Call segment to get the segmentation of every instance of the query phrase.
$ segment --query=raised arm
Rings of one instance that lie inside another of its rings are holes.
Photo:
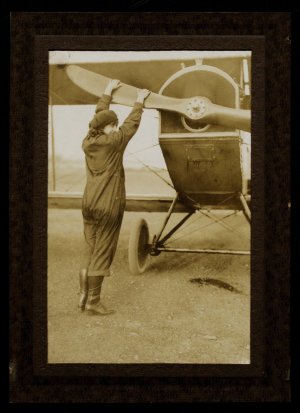
[[[119,131],[114,133],[114,138],[117,142],[115,143],[122,148],[125,148],[129,141],[135,134],[140,124],[143,108],[144,101],[150,93],[150,91],[145,89],[139,89],[137,93],[137,98],[132,110],[128,116],[120,127]]]
[[[118,89],[121,85],[120,81],[116,79],[111,79],[107,85],[105,90],[103,94],[99,100],[96,107],[95,113],[97,113],[101,111],[109,109],[109,106],[111,101],[111,97],[114,90]]]

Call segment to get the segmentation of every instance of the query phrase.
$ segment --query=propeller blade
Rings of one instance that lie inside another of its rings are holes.
[[[247,110],[241,109],[230,108],[210,103],[211,107],[209,109],[210,113],[207,112],[202,119],[211,124],[216,124],[234,128],[245,131],[251,132],[251,110]]]
[[[176,112],[192,120],[199,120],[214,124],[218,124],[248,131],[250,131],[251,115],[249,110],[245,110],[229,108],[214,104],[208,99],[204,97],[195,97],[180,99],[157,94],[151,92],[144,102],[144,107],[149,108]],[[99,97],[103,94],[110,78],[101,75],[83,68],[76,65],[69,65],[66,69],[69,78],[79,87],[92,94]],[[121,86],[113,92],[112,103],[128,106],[133,106],[136,100],[137,94],[137,88],[121,82]]]
[[[90,71],[75,65],[69,65],[66,70],[69,77],[77,86],[94,95],[100,97],[104,92],[110,78],[101,75]],[[176,111],[183,114],[184,108],[184,100],[188,101],[190,99],[181,99],[163,96],[151,92],[144,102],[144,107],[149,108]],[[133,106],[136,100],[138,88],[122,83],[121,81],[121,86],[113,92],[112,103],[121,104],[127,106]]]

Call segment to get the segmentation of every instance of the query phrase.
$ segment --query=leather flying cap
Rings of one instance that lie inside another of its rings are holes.
[[[104,110],[100,112],[99,112],[94,115],[94,117],[90,123],[89,126],[96,129],[100,128],[104,128],[107,125],[111,123],[117,122],[118,120],[117,116],[115,112],[110,110]]]

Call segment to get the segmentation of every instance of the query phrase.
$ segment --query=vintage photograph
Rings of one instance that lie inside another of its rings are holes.
[[[49,54],[48,158],[48,193],[47,324],[48,364],[64,363],[235,364],[251,364],[250,324],[251,294],[251,50],[86,51],[52,50]]]

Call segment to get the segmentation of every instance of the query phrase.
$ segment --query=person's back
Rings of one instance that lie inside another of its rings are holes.
[[[88,314],[109,314],[113,312],[106,309],[100,302],[100,295],[103,278],[111,274],[110,268],[115,254],[126,202],[125,189],[125,178],[123,164],[123,154],[128,143],[137,130],[139,126],[143,109],[143,101],[150,92],[144,89],[138,92],[137,100],[131,112],[119,129],[117,127],[117,115],[112,111],[108,110],[113,90],[120,86],[119,81],[112,80],[108,85],[104,94],[98,103],[94,117],[89,125],[90,129],[82,144],[82,148],[85,154],[86,160],[87,181],[83,198],[82,211],[84,223],[84,233],[87,247],[85,257],[85,261],[80,272],[80,280],[81,294],[79,302],[79,307],[83,312],[86,308]]]

